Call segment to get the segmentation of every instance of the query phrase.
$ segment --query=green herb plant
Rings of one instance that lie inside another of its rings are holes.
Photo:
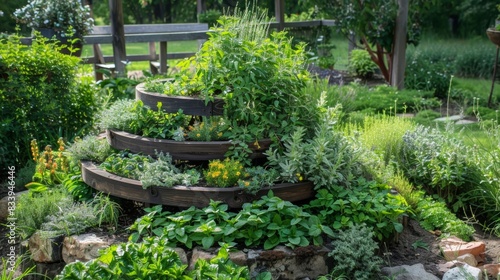
[[[390,187],[378,183],[374,181],[368,181],[359,179],[357,183],[350,187],[332,186],[328,191],[325,189],[320,189],[317,194],[315,199],[305,206],[305,209],[317,215],[325,223],[332,226],[336,230],[344,230],[355,225],[364,224],[372,229],[374,237],[379,240],[383,240],[390,237],[396,232],[401,232],[403,227],[400,221],[402,215],[407,212],[408,207],[403,197],[391,194]]]
[[[40,229],[41,225],[45,222],[45,218],[50,215],[53,215],[59,211],[59,207],[65,207],[72,204],[72,200],[65,190],[59,187],[55,187],[41,193],[27,193],[20,196],[16,207],[15,216],[19,225],[17,228],[19,236],[23,239],[30,237],[36,230]]]
[[[418,204],[417,211],[417,216],[422,227],[427,230],[439,230],[446,236],[452,235],[460,238],[465,241],[469,241],[472,240],[472,236],[475,231],[472,226],[457,218],[455,214],[449,210],[444,202],[436,200],[430,197],[423,197]]]
[[[349,62],[349,70],[359,77],[364,78],[369,78],[373,75],[375,70],[377,66],[372,60],[368,51],[361,49],[356,49],[351,51]]]
[[[66,265],[62,272],[53,279],[56,280],[91,280],[99,278],[106,279],[146,279],[169,280],[195,280],[218,279],[232,279],[241,280],[250,279],[250,274],[248,266],[238,266],[229,259],[229,245],[223,245],[219,250],[216,257],[209,260],[200,259],[194,264],[194,268],[191,272],[187,269],[187,265],[183,264],[177,252],[169,246],[169,240],[162,237],[150,237],[139,243],[135,243],[131,242],[114,245],[102,252],[100,257],[85,263],[79,261]]]
[[[143,188],[146,189],[153,186],[162,187],[172,187],[177,185],[190,186],[196,185],[201,180],[201,175],[199,171],[193,168],[188,168],[176,167],[172,162],[172,157],[168,154],[159,153],[154,161],[145,163],[143,172],[139,176]]]
[[[319,245],[323,243],[324,235],[333,236],[331,228],[323,224],[319,218],[304,211],[299,207],[281,199],[270,193],[255,202],[244,204],[242,209],[238,213],[228,212],[228,206],[219,202],[211,202],[209,206],[203,209],[190,208],[181,212],[171,213],[161,210],[161,206],[156,206],[147,210],[148,214],[138,219],[130,228],[132,233],[129,240],[136,242],[142,237],[154,235],[164,237],[169,240],[171,246],[182,244],[191,249],[195,244],[207,249],[221,242],[230,244],[241,243],[248,247],[261,245],[266,249],[271,249],[280,244],[291,247],[304,246],[311,244]]]
[[[329,255],[334,261],[334,267],[331,275],[345,277],[348,279],[358,279],[363,280],[376,279],[379,277],[380,267],[383,263],[382,259],[376,255],[376,251],[378,248],[378,244],[373,239],[374,235],[370,228],[365,226],[364,224],[358,224],[352,226],[345,230],[341,230],[332,243],[333,248]]]
[[[126,151],[122,151],[118,153],[115,153],[106,158],[104,162],[100,164],[100,167],[109,172],[120,176],[132,179],[139,180],[144,171],[144,169],[147,163],[151,163],[154,161],[151,157],[134,154]]]

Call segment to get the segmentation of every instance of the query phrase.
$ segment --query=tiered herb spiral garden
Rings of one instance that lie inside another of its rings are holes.
[[[131,228],[131,241],[158,246],[202,247],[206,249],[227,244],[235,248],[262,248],[268,250],[282,244],[292,248],[311,245],[324,245],[335,238],[334,230],[348,229],[355,224],[368,224],[374,231],[356,228],[360,234],[374,235],[379,240],[390,238],[397,230],[401,230],[400,218],[407,208],[403,198],[391,193],[389,186],[364,179],[367,170],[358,159],[360,152],[334,127],[341,109],[325,103],[325,92],[317,94],[308,91],[316,81],[306,70],[307,60],[304,44],[293,45],[284,32],[269,32],[264,16],[246,12],[237,17],[224,17],[219,26],[211,31],[209,39],[195,56],[181,63],[179,73],[169,80],[150,80],[136,87],[136,100],[117,101],[100,114],[100,128],[106,130],[106,140],[89,136],[73,145],[74,156],[81,159],[82,180],[95,189],[117,197],[159,205],[146,210],[149,214],[137,220]],[[59,279],[85,271],[90,275],[97,275],[122,258],[115,247],[109,251],[115,260],[67,266]],[[362,200],[350,201],[349,197],[366,187],[368,193]],[[182,207],[177,213],[162,210],[161,205]],[[121,249],[130,252],[140,250],[134,242]],[[375,249],[371,244],[364,248],[370,261]],[[354,219],[339,215],[345,211],[360,213]],[[374,266],[363,273],[377,273]],[[272,277],[268,271],[258,277]]]

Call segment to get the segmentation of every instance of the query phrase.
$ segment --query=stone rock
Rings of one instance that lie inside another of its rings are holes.
[[[10,213],[8,209],[9,207],[9,201],[13,202],[12,201],[12,199],[9,200],[9,196],[6,196],[1,199],[0,200],[0,221],[6,221],[9,216],[9,212]],[[19,199],[19,197],[25,193],[30,192],[26,190],[26,191],[19,192],[15,193],[15,200],[13,201],[17,202]]]
[[[477,123],[477,121],[468,120],[464,119],[460,120],[455,122],[456,125],[467,125]]]
[[[184,249],[176,247],[177,248],[173,248],[173,249],[178,255],[182,263],[182,264],[187,265],[189,264],[188,261],[187,255]]]
[[[423,264],[419,263],[411,266],[407,265],[398,266],[394,267],[386,267],[382,268],[381,272],[385,275],[390,277],[390,279],[399,280],[439,280],[438,277],[426,271]]]
[[[247,256],[244,252],[240,251],[235,251],[237,252],[230,252],[229,255],[230,260],[236,264],[242,266],[246,266],[247,264]]]
[[[462,255],[458,257],[457,258],[456,260],[467,264],[471,266],[475,267],[479,264],[478,263],[474,255],[469,253]]]
[[[449,261],[445,263],[442,263],[438,264],[438,269],[441,273],[445,274],[444,273],[453,268],[456,267],[458,262],[455,260],[453,261]]]
[[[197,260],[202,259],[209,261],[211,259],[217,256],[213,253],[202,250],[199,248],[194,248],[192,254],[189,266],[188,268],[189,270],[193,270],[197,261]]]
[[[273,279],[306,279],[308,278],[315,279],[328,273],[328,267],[326,263],[327,255],[327,250],[317,246],[307,246],[300,249],[296,248],[293,252],[290,248],[283,246],[279,246],[272,250],[259,252],[259,256],[251,259],[250,256],[248,262],[251,275],[255,275],[256,273],[266,271],[271,273]]]
[[[438,118],[433,121],[437,121],[444,122],[449,121],[454,121],[452,122],[460,120],[464,118],[464,116],[460,115],[452,115],[454,116],[450,116]]]
[[[99,257],[99,251],[106,248],[110,246],[110,244],[102,239],[98,237],[94,234],[84,234],[80,235],[75,235],[64,238],[62,249],[62,257],[65,263],[69,264],[77,260],[84,262],[94,259]]]
[[[482,259],[485,253],[486,246],[484,242],[466,242],[456,237],[450,237],[442,240],[439,245],[444,256],[447,261],[455,260],[460,256],[467,254],[472,254],[477,258]]]
[[[46,263],[53,263],[62,261],[62,247],[64,236],[50,237],[45,236],[42,231],[36,231],[30,238],[28,243],[29,249],[31,253],[31,257],[35,262]]]
[[[446,272],[443,276],[442,280],[457,280],[470,279],[481,280],[483,279],[483,275],[481,270],[475,267],[469,266],[471,265],[464,264],[464,266],[460,267],[456,267]]]
[[[497,279],[497,277],[500,273],[500,264],[487,264],[481,267],[477,267],[483,271],[485,270],[490,276],[494,277],[494,279]]]

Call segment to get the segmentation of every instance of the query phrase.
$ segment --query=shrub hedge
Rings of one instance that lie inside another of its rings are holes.
[[[0,121],[0,169],[15,165],[17,170],[30,159],[30,139],[37,139],[39,143],[43,145],[56,142],[60,136],[70,140],[76,135],[85,133],[91,126],[94,113],[96,109],[96,92],[91,81],[86,81],[77,77],[79,58],[60,53],[57,44],[44,38],[36,37],[31,46],[23,45],[17,35],[6,38],[0,39],[0,113],[2,117]],[[2,172],[0,178],[7,172]]]

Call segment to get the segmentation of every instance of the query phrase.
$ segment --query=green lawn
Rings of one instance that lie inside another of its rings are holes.
[[[167,52],[171,53],[182,52],[196,52],[198,49],[198,43],[195,39],[194,41],[181,41],[169,42],[167,45]],[[126,54],[149,54],[149,43],[131,43],[126,45]],[[142,62],[136,61],[131,63],[130,63],[127,69],[130,71],[141,70],[149,70],[149,64],[146,60]],[[82,57],[89,57],[93,56],[92,45],[84,45],[82,53]],[[102,44],[101,49],[104,55],[113,55],[113,50],[111,44]],[[175,65],[177,61],[173,60],[168,62],[169,65]],[[88,66],[90,67],[85,67],[85,71],[92,71],[92,67]],[[156,45],[157,52],[159,52],[159,42]]]

